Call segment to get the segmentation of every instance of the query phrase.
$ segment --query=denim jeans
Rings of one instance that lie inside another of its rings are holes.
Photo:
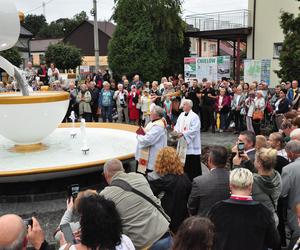
[[[172,239],[171,235],[170,235],[165,238],[159,240],[154,243],[149,249],[150,250],[167,250],[171,249],[172,245]]]
[[[103,106],[101,112],[102,114],[102,118],[103,122],[106,122],[107,118],[109,122],[112,122],[112,106],[108,106],[108,107]]]
[[[227,122],[228,113],[220,113],[220,129],[224,130],[225,128],[226,130],[226,120]]]

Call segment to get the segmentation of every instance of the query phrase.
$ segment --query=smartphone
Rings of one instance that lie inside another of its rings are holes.
[[[60,229],[61,231],[64,235],[64,237],[67,243],[75,244],[76,242],[75,238],[72,231],[71,227],[69,223],[65,224],[60,225]]]
[[[68,189],[68,199],[73,198],[73,202],[76,199],[80,190],[80,188],[79,184],[73,184],[69,186]]]
[[[245,148],[244,147],[244,143],[240,142],[242,143],[238,143],[237,147],[238,151],[239,156],[240,155],[244,153]]]
[[[25,225],[26,225],[26,227],[27,229],[30,225],[32,227],[33,226],[33,222],[32,218],[28,218],[23,220]]]

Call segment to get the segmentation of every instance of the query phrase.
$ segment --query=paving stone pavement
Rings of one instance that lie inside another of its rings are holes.
[[[4,214],[12,213],[20,215],[23,218],[27,218],[33,216],[37,217],[40,223],[46,234],[46,238],[48,242],[55,243],[53,239],[53,233],[57,227],[62,216],[66,208],[66,202],[65,198],[58,198],[54,199],[40,201],[24,202],[10,201],[8,202],[3,199],[0,200],[0,216]],[[214,145],[222,145],[226,147],[232,146],[235,142],[238,136],[231,133],[214,133],[206,132],[201,134],[201,140],[203,146]],[[208,171],[206,167],[202,166],[204,174]]]

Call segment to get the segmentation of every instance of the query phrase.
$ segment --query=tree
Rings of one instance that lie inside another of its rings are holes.
[[[33,35],[37,35],[40,31],[40,30],[48,25],[44,16],[45,15],[31,15],[31,14],[26,16],[24,21],[24,25]]]
[[[296,15],[286,12],[282,12],[280,20],[280,24],[284,34],[284,39],[281,52],[279,57],[281,69],[275,72],[278,76],[280,78],[284,80],[288,80],[299,79],[300,73],[300,48],[299,44],[300,36],[300,14]]]
[[[108,57],[110,67],[117,78],[124,74],[131,76],[137,73],[147,80],[156,80],[165,75],[169,75],[183,71],[183,58],[185,54],[185,44],[189,47],[189,42],[185,43],[184,35],[185,25],[180,16],[181,4],[180,0],[154,0],[150,1],[136,0],[115,0],[116,5],[113,18],[117,25],[114,35],[109,44],[109,50]]]
[[[77,48],[71,45],[67,45],[62,43],[60,43],[53,45],[51,44],[48,48],[45,54],[46,62],[49,63],[54,62],[59,69],[75,69],[76,67],[81,65],[82,61],[82,57],[80,49]]]
[[[22,59],[20,54],[17,48],[13,47],[13,48],[4,51],[0,51],[0,55],[6,59],[14,65],[18,67],[22,64]]]
[[[65,36],[68,34],[85,20],[88,20],[88,17],[85,11],[83,11],[78,14],[74,15],[72,19],[66,18],[61,18],[55,21],[52,21],[49,25],[43,26],[37,34],[37,37],[42,38],[60,38]]]

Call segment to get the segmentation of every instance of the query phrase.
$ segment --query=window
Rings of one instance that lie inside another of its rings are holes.
[[[210,48],[210,52],[216,52],[216,44],[210,44],[209,46]]]
[[[203,44],[203,51],[206,52],[207,50],[207,43],[205,41]]]
[[[274,43],[274,47],[273,56],[274,59],[279,59],[281,50],[282,50],[282,43]]]

